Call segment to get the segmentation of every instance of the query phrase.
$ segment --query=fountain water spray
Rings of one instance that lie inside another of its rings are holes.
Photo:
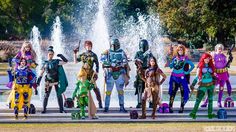
[[[42,62],[43,64],[42,59],[43,59],[42,55],[41,44],[40,46],[42,39],[40,33],[37,27],[35,25],[32,29],[30,39],[31,44],[32,42],[32,46],[35,51],[37,56],[36,61],[38,65],[36,69],[36,71],[37,77],[40,73],[40,69],[42,66]],[[44,85],[40,85],[39,90],[39,96],[41,101],[42,93],[42,87],[40,87]]]
[[[96,54],[97,54],[99,58],[101,54],[104,50],[109,49],[109,36],[108,29],[106,21],[105,11],[107,4],[107,0],[99,0],[98,7],[98,11],[96,15],[96,20],[95,18],[94,23],[92,27],[92,31],[90,37],[93,43],[93,49]],[[100,71],[98,75],[97,85],[98,85],[103,96],[105,96],[103,90],[104,92],[103,85],[104,87],[103,83],[105,83],[104,80],[103,72],[101,68],[100,68]],[[99,65],[101,66],[101,62]]]
[[[64,54],[64,49],[65,47],[63,43],[62,44],[63,38],[61,23],[59,16],[57,16],[52,27],[51,42],[51,44],[54,48],[55,55],[60,54]]]

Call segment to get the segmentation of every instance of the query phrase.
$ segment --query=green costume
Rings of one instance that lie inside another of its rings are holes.
[[[206,65],[205,64],[205,68],[203,68],[201,72],[202,72],[202,79],[199,88],[198,88],[196,101],[193,109],[191,113],[190,112],[190,117],[193,117],[191,118],[196,119],[196,113],[203,98],[206,92],[207,92],[209,101],[208,108],[208,118],[210,119],[214,117],[213,110],[213,97],[214,89],[215,87],[213,78],[212,73],[213,72],[211,68]],[[198,75],[194,80],[191,86],[193,88],[196,84],[197,83],[199,78],[198,79]]]
[[[85,82],[83,82],[79,80],[76,85],[76,88],[74,92],[73,93],[73,98],[72,96],[73,100],[76,96],[77,100],[77,106],[79,106],[81,111],[80,113],[83,119],[84,116],[85,118],[85,109],[87,105],[88,107],[88,94],[89,90],[95,89],[94,88],[94,84],[89,82],[87,79]]]
[[[77,61],[79,62],[83,62],[83,64],[82,68],[86,71],[88,80],[90,81],[91,80],[94,73],[93,67],[95,63],[96,67],[96,71],[98,74],[99,70],[99,64],[97,55],[93,52],[91,51],[87,51],[79,55],[78,56]],[[96,87],[92,90],[95,92],[96,96],[96,97],[98,101],[99,108],[102,108],[102,103],[101,96],[99,88]],[[96,80],[97,76],[96,74],[93,79]],[[85,65],[86,63],[88,67],[85,67]]]

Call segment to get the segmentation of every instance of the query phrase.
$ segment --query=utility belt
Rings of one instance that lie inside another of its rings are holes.
[[[220,69],[216,69],[215,72],[218,73],[223,73],[228,71],[228,68],[222,68]]]
[[[114,72],[118,72],[122,69],[124,68],[121,67],[111,67],[111,71]]]
[[[46,81],[45,84],[46,87],[51,87],[55,85],[58,85],[58,82],[55,82],[51,83],[48,81]]]
[[[211,83],[203,83],[199,86],[202,87],[206,87],[214,85],[214,82],[209,82]]]
[[[21,86],[22,88],[26,88],[30,87],[30,84],[17,84],[16,82],[15,86],[18,87],[16,86]]]

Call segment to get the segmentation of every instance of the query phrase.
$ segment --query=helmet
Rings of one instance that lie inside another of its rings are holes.
[[[114,51],[116,51],[120,49],[120,43],[118,39],[112,39],[110,43],[110,49]]]
[[[139,50],[143,52],[146,52],[149,48],[148,41],[146,39],[142,39],[141,41],[140,39],[139,46]]]

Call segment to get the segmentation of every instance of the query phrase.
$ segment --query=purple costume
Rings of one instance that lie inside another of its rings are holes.
[[[219,88],[218,103],[218,104],[221,108],[221,104],[224,88],[224,86],[226,83],[228,95],[231,96],[232,89],[231,86],[229,79],[229,78],[228,68],[226,66],[227,62],[226,57],[223,53],[218,53],[220,54],[214,54],[214,58],[216,70],[217,84],[217,85],[221,86]]]

